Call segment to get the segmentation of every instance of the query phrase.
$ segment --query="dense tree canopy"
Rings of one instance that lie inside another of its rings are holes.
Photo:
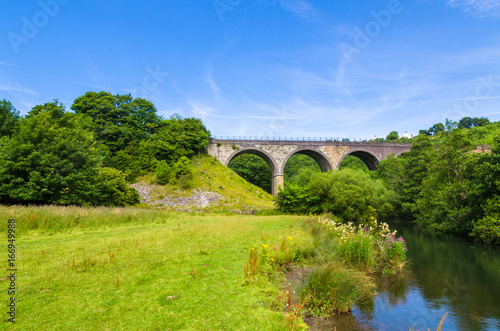
[[[96,134],[96,139],[101,143],[108,147],[112,154],[127,148],[132,141],[138,141],[146,139],[147,137],[156,132],[162,119],[156,113],[156,109],[150,101],[138,98],[132,98],[131,95],[112,95],[110,92],[88,92],[75,100],[71,108],[78,114],[84,114],[90,117],[93,123],[93,129]]]
[[[500,243],[499,215],[500,209],[500,190],[498,178],[500,178],[500,138],[497,137],[491,153],[473,153],[477,146],[469,137],[471,132],[466,129],[458,129],[459,125],[448,124],[448,128],[440,134],[439,140],[424,134],[414,138],[412,149],[398,158],[389,158],[381,162],[376,174],[383,178],[388,188],[395,191],[398,195],[397,209],[402,217],[418,222],[430,228],[466,236],[471,235],[487,243]]]
[[[387,190],[380,180],[375,180],[367,173],[351,169],[346,169],[341,171],[334,171],[326,173],[318,173],[314,175],[309,183],[304,187],[299,187],[294,185],[290,185],[280,192],[277,198],[277,204],[279,209],[286,212],[299,213],[323,213],[330,212],[346,220],[368,220],[386,216],[391,214],[393,206],[391,201],[395,198],[393,192]]]
[[[96,195],[96,182],[97,168],[100,162],[100,158],[95,147],[92,133],[85,129],[83,119],[78,115],[66,112],[63,105],[55,101],[44,105],[34,107],[27,117],[21,121],[18,134],[9,139],[4,141],[0,149],[0,197],[3,201],[23,203],[40,203],[79,204],[92,203]]]
[[[204,150],[209,143],[210,133],[199,119],[191,118],[184,119],[176,114],[166,121],[157,115],[155,107],[151,102],[141,99],[135,99],[128,95],[115,95],[105,92],[89,92],[75,100],[72,108],[74,112],[68,112],[58,100],[35,106],[23,119],[8,100],[0,102],[1,135],[0,140],[0,203],[70,204],[83,205],[129,205],[139,202],[137,192],[127,184],[126,180],[131,181],[144,174],[156,172],[158,159],[163,161],[163,170],[168,182],[186,188],[190,187],[193,173],[190,157]]]
[[[0,100],[0,137],[5,136],[11,136],[17,129],[19,123],[20,117],[19,113],[8,100],[2,99],[4,100]]]
[[[388,134],[390,135],[387,135],[386,140],[389,141],[394,141],[398,139],[399,139],[399,135],[397,131],[393,131]]]
[[[182,157],[191,157],[207,148],[210,138],[210,131],[206,129],[201,120],[196,118],[182,118],[179,114],[175,114],[169,119],[161,122],[161,127],[154,137],[156,144],[156,154],[158,160],[165,160],[169,164],[173,164]]]

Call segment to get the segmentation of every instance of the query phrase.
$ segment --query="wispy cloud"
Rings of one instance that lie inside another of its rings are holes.
[[[205,74],[205,82],[207,82],[212,90],[216,98],[218,98],[220,94],[220,90],[216,82],[214,81],[213,76],[211,71],[207,71]]]
[[[308,19],[310,18],[317,17],[319,14],[314,8],[312,4],[304,0],[279,0],[279,2],[283,9],[284,9],[302,18]]]
[[[109,90],[108,88],[101,86],[93,84],[84,83],[80,83],[79,81],[79,84],[83,85],[97,88],[102,90],[106,90],[105,91]],[[135,90],[134,91],[135,93]]]
[[[9,66],[14,66],[15,68],[16,65],[9,63],[5,62],[1,62],[0,60],[0,65]]]
[[[0,86],[0,90],[8,91],[12,91],[25,93],[32,94],[38,94],[40,93],[27,89],[18,88],[12,87],[4,87]]]
[[[500,16],[500,0],[448,0],[447,4],[453,7],[459,7],[466,12],[472,14],[480,16]]]

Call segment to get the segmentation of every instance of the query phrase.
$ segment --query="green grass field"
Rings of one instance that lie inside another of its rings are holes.
[[[14,325],[2,319],[0,328],[18,330],[283,330],[284,310],[275,308],[281,280],[244,286],[244,268],[251,246],[265,242],[277,243],[285,236],[305,236],[296,216],[250,216],[170,213],[156,210],[61,207],[0,207],[1,223],[4,234],[2,238],[4,269],[7,270],[7,220],[14,217],[17,221],[16,258],[17,269],[16,278],[16,321]],[[8,280],[2,279],[1,301],[5,311],[9,297],[7,293]]]

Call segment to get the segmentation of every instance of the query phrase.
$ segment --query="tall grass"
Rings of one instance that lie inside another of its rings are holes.
[[[45,233],[65,232],[71,230],[86,229],[112,226],[122,224],[164,223],[168,220],[179,218],[179,213],[152,209],[126,208],[95,207],[59,206],[0,206],[0,227],[5,232],[7,228],[7,223],[8,219],[16,219],[16,229],[21,233],[31,230],[39,230]]]
[[[321,266],[312,272],[310,276],[305,280],[300,289],[300,296],[302,301],[308,301],[309,312],[318,316],[328,316],[338,312],[341,313],[346,313],[351,311],[355,305],[358,306],[371,302],[375,294],[375,287],[371,279],[362,272],[353,269],[349,269],[340,264],[334,264],[330,263]]]

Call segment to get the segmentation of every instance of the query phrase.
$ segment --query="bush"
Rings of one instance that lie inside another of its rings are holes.
[[[155,172],[156,178],[156,182],[161,185],[165,185],[168,184],[170,176],[170,169],[166,161],[164,160],[163,160],[158,162],[156,168]]]
[[[99,190],[100,194],[96,204],[112,206],[125,206],[139,203],[139,195],[135,188],[129,187],[126,182],[126,178],[124,173],[114,168],[101,168],[98,175],[99,185]]]
[[[172,167],[170,173],[170,182],[173,184],[177,182],[181,188],[187,189],[191,188],[194,170],[190,160],[186,157],[181,157]]]
[[[500,245],[500,217],[486,216],[475,223],[474,227],[471,233],[471,235],[477,238],[481,241],[487,244],[495,244]]]
[[[155,143],[151,140],[144,140],[142,141],[132,142],[124,149],[116,152],[115,156],[111,157],[111,161],[110,164],[115,168],[125,173],[127,181],[134,182],[138,176],[142,176],[154,171],[158,162],[155,156]],[[106,146],[105,144],[100,146]]]

